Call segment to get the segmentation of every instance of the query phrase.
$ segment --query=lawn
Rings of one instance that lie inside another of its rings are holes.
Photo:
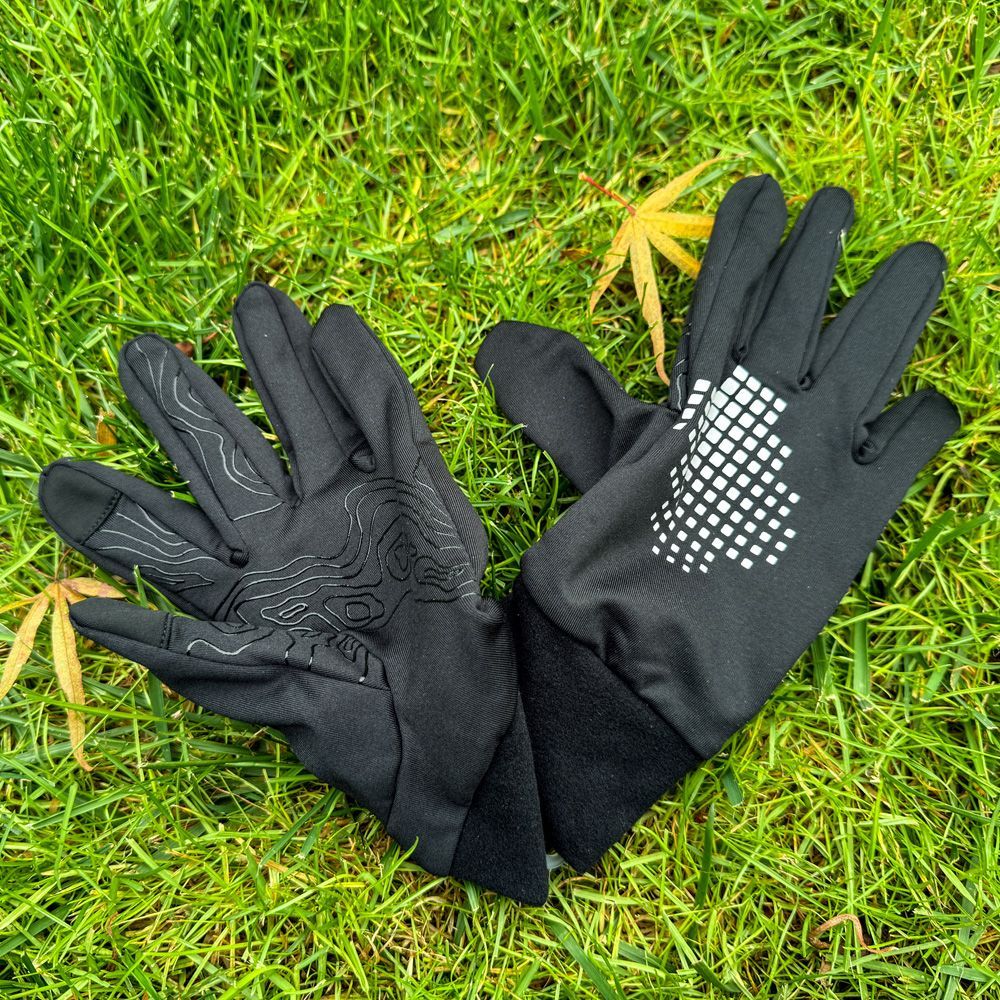
[[[32,596],[55,577],[93,572],[48,529],[35,503],[38,470],[62,455],[99,459],[163,485],[184,487],[118,387],[114,358],[122,342],[149,329],[186,345],[255,420],[264,413],[242,369],[228,318],[235,295],[250,278],[277,284],[316,317],[325,303],[348,302],[364,314],[406,368],[447,462],[487,524],[493,560],[485,586],[505,594],[523,553],[575,498],[550,461],[502,419],[471,367],[485,329],[505,316],[567,328],[581,337],[636,396],[663,400],[639,306],[624,275],[590,317],[586,300],[623,209],[579,178],[581,171],[634,200],[700,161],[721,156],[677,207],[711,212],[738,176],[766,171],[779,177],[794,212],[818,185],[846,185],[858,206],[833,298],[841,304],[897,245],[922,238],[939,243],[951,264],[945,291],[903,384],[936,386],[960,407],[964,426],[924,472],[830,624],[754,722],[652,809],[593,874],[553,873],[549,905],[534,910],[422,872],[392,845],[377,822],[305,773],[278,738],[179,702],[138,666],[81,642],[91,774],[74,763],[46,628],[0,715],[0,995],[6,1000],[73,998],[610,997],[1000,997],[1000,711],[1000,448],[1000,17],[996,3],[734,2],[433,5],[359,2],[0,2],[0,520],[0,606]],[[693,283],[660,261],[668,344],[676,341]],[[0,615],[3,651],[25,611]]]

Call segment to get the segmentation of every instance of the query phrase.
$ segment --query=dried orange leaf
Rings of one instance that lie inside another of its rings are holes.
[[[96,439],[99,444],[109,446],[117,443],[117,438],[112,427],[105,419],[103,412],[99,416],[96,429]]]
[[[75,638],[69,615],[69,603],[60,589],[55,597],[52,624],[52,654],[56,675],[64,695],[71,706],[85,704],[82,670],[77,653]],[[73,754],[80,767],[87,771],[93,770],[82,751],[85,734],[83,718],[79,712],[71,707],[67,709],[68,728]]]
[[[37,631],[48,607],[50,602],[48,595],[43,592],[35,597],[14,638],[13,643],[5,661],[2,676],[0,676],[0,699],[4,698],[15,682],[33,647]]]
[[[630,215],[614,236],[610,247],[602,263],[602,273],[590,294],[589,311],[593,313],[600,298],[610,285],[620,270],[627,256],[630,236],[632,229],[631,225],[632,219]]]
[[[122,598],[122,594],[112,586],[94,578],[80,577],[61,580],[62,587],[82,597]]]

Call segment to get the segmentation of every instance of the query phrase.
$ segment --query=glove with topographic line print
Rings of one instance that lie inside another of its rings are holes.
[[[579,870],[589,867],[658,797],[751,718],[830,616],[917,474],[958,426],[953,405],[932,390],[916,392],[883,411],[942,288],[943,255],[930,244],[912,244],[895,253],[821,333],[830,282],[854,208],[847,191],[824,188],[806,205],[783,246],[786,206],[777,183],[761,176],[736,183],[720,207],[676,358],[666,407],[633,400],[569,333],[506,322],[493,329],[477,356],[476,369],[492,382],[499,406],[564,469],[584,495],[524,557],[514,596],[520,679],[549,843]]]
[[[478,591],[488,552],[482,524],[445,467],[407,380],[389,353],[351,308],[330,307],[313,330],[287,297],[256,283],[243,292],[233,313],[237,338],[255,385],[289,460],[288,472],[269,443],[206,373],[161,338],[145,335],[124,345],[119,374],[128,396],[190,484],[197,507],[99,463],[59,461],[43,471],[39,493],[43,513],[60,536],[103,568],[128,579],[135,568],[177,606],[205,621],[195,621],[105,600],[89,600],[73,607],[73,622],[79,632],[149,667],[174,690],[221,714],[282,730],[306,768],[356,797],[384,821],[390,834],[429,871],[466,878],[526,902],[543,902],[548,886],[539,807],[525,724],[517,693],[512,636],[501,607]]]

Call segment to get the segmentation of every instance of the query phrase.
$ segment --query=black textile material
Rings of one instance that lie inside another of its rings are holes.
[[[252,285],[240,297],[233,316],[240,348],[290,463],[287,471],[272,447],[205,372],[158,336],[144,336],[125,345],[120,356],[120,377],[130,399],[187,480],[197,507],[98,463],[58,461],[43,472],[39,493],[42,510],[60,536],[110,572],[132,579],[135,568],[178,606],[204,621],[176,618],[111,601],[86,601],[72,609],[80,632],[146,665],[174,689],[216,712],[281,730],[306,767],[346,791],[384,820],[390,834],[431,872],[469,877],[524,901],[542,902],[547,883],[542,827],[529,746],[519,717],[513,639],[502,607],[478,591],[487,556],[485,531],[444,464],[408,382],[384,346],[352,310],[336,306],[325,311],[314,331],[290,301],[268,286]]]
[[[524,557],[519,586],[573,652],[558,665],[560,639],[532,625],[528,640],[519,639],[521,684],[551,846],[585,869],[621,834],[622,821],[640,812],[654,785],[661,791],[692,765],[683,748],[706,760],[755,713],[830,616],[917,474],[958,426],[953,405],[932,390],[917,392],[883,411],[942,288],[943,257],[929,244],[912,244],[894,254],[825,329],[821,329],[830,282],[854,208],[845,190],[823,189],[806,205],[784,245],[785,201],[775,181],[763,176],[736,183],[720,207],[677,354],[667,406],[653,406],[631,399],[569,334],[519,323],[502,323],[489,334],[476,359],[477,370],[491,381],[499,406],[571,476],[584,495]],[[674,768],[651,751],[648,774],[620,728],[610,746],[602,786],[622,788],[622,808],[592,809],[589,784],[568,778],[593,766],[593,732],[606,727],[605,704],[623,697],[656,714],[684,745]],[[617,681],[619,696],[578,700],[580,676],[594,673],[596,661]]]
[[[571,641],[543,615],[526,589],[516,582],[513,593],[514,623],[519,655],[526,668],[519,673],[523,699],[532,706],[529,725],[542,803],[558,803],[561,808],[545,810],[547,841],[565,848],[564,860],[580,871],[589,867],[647,811],[663,792],[702,761],[668,722],[641,699],[589,649]]]

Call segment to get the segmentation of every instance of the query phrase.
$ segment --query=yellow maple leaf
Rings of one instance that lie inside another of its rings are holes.
[[[82,671],[69,614],[69,605],[89,597],[122,597],[113,587],[93,578],[77,577],[60,580],[48,585],[35,597],[5,605],[0,612],[4,612],[20,606],[29,605],[28,612],[17,631],[0,676],[0,699],[6,696],[13,686],[32,651],[39,628],[49,607],[53,606],[51,633],[53,664],[58,681],[69,705],[85,705]],[[82,715],[70,706],[67,710],[67,722],[73,754],[80,767],[88,771],[93,769],[82,752],[85,730]]]
[[[616,233],[602,264],[602,272],[591,293],[589,308],[591,313],[620,270],[626,259],[631,258],[633,280],[644,318],[649,326],[657,372],[662,381],[670,384],[664,365],[665,344],[661,304],[652,257],[651,246],[680,270],[692,277],[696,277],[700,267],[698,260],[678,243],[675,238],[706,239],[711,234],[714,218],[708,215],[668,211],[698,175],[720,158],[713,158],[699,164],[670,181],[636,206],[583,174],[581,178],[625,206],[629,214]]]

